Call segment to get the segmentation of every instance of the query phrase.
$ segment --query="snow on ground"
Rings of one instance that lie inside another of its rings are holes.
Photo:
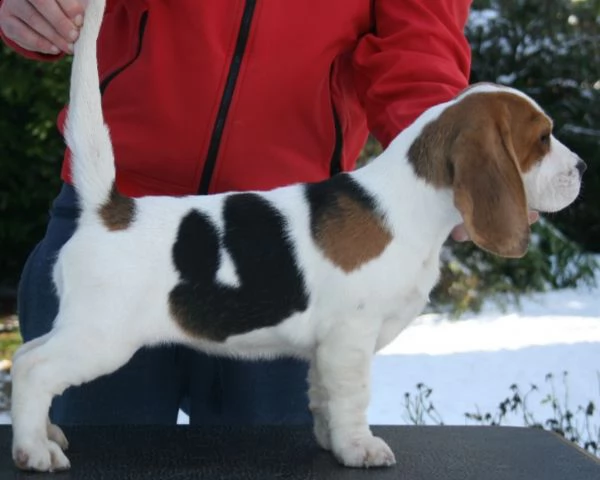
[[[568,394],[567,403],[572,412],[592,399],[597,405],[600,401],[600,287],[593,289],[583,287],[578,290],[564,290],[535,295],[522,301],[521,310],[514,306],[504,313],[493,307],[487,307],[480,315],[470,315],[459,321],[453,321],[442,315],[422,315],[391,344],[376,356],[373,367],[372,399],[368,417],[372,424],[399,424],[408,422],[404,402],[404,392],[416,393],[416,384],[421,382],[433,389],[432,402],[446,424],[467,424],[464,413],[477,411],[495,413],[500,402],[511,395],[510,386],[516,382],[525,393],[533,383],[541,389],[528,399],[528,406],[538,421],[544,421],[550,417],[550,407],[539,405],[542,398],[551,392],[550,384],[545,380],[546,374],[553,373],[557,396],[564,402],[564,395]],[[568,371],[567,390],[563,387],[562,371]],[[511,418],[506,424],[522,425],[521,418]]]

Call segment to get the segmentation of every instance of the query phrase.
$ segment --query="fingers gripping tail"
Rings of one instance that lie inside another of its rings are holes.
[[[67,145],[71,152],[73,182],[78,194],[83,213],[96,209],[108,199],[115,179],[114,155],[108,129],[104,122],[102,111],[96,45],[105,7],[105,0],[89,0],[79,38],[75,45],[70,84],[70,100],[65,129],[65,137]]]

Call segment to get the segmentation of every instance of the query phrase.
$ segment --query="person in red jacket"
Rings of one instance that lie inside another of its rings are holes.
[[[211,1],[109,0],[98,44],[98,58],[104,114],[111,132],[117,164],[117,189],[130,196],[206,194],[237,190],[268,189],[296,182],[315,182],[353,168],[369,131],[385,146],[429,106],[449,100],[468,84],[471,52],[463,33],[471,0],[304,0],[296,3],[273,0],[227,0]],[[114,374],[66,392],[53,403],[52,416],[57,423],[173,423],[184,398],[193,424],[302,423],[310,421],[306,393],[306,364],[289,359],[261,363],[209,357],[177,346],[140,351],[130,363]],[[65,183],[54,203],[46,235],[31,254],[24,269],[19,290],[19,316],[25,341],[48,332],[58,307],[51,283],[51,267],[57,252],[71,235],[77,218],[77,198],[71,185],[69,155],[66,151],[62,174]],[[5,42],[27,58],[53,61],[70,52],[86,13],[83,0],[2,0],[0,7],[0,31]],[[65,110],[59,115],[58,126],[62,132]]]

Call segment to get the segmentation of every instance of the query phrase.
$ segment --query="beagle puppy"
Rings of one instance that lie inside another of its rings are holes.
[[[75,52],[66,139],[73,156],[73,178],[82,208],[76,232],[58,255],[53,276],[61,305],[51,332],[24,345],[15,356],[13,371],[13,459],[18,468],[45,471],[69,469],[70,464],[63,451],[69,445],[60,428],[47,420],[51,399],[68,388],[110,373],[123,366],[141,346],[178,343],[216,354],[257,358],[290,355],[310,360],[309,397],[317,443],[348,467],[390,466],[396,462],[393,453],[383,440],[372,435],[367,420],[370,366],[374,353],[393,340],[422,310],[438,277],[440,249],[454,226],[463,222],[475,245],[505,258],[525,255],[529,239],[528,208],[551,213],[569,205],[578,195],[585,164],[552,135],[552,121],[532,99],[513,89],[490,84],[472,86],[453,100],[427,110],[375,160],[355,172],[338,175],[320,183],[295,185],[264,192],[231,193],[209,196],[127,198],[115,189],[115,169],[110,137],[102,115],[96,59],[96,43],[105,0],[91,0]]]

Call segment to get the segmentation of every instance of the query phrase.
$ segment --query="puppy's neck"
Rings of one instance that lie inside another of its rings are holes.
[[[410,128],[405,131],[378,157],[369,164],[355,172],[356,177],[377,199],[382,208],[386,213],[386,219],[395,236],[402,237],[402,241],[410,243],[432,242],[439,248],[447,238],[453,227],[463,221],[453,202],[453,193],[451,188],[437,188],[416,175],[414,168],[407,159],[407,154],[416,132],[416,128]]]

